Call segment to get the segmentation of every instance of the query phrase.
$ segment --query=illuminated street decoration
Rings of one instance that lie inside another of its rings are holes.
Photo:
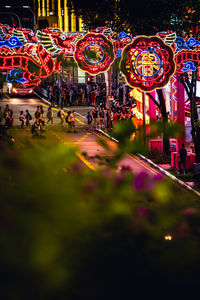
[[[155,35],[159,37],[166,43],[164,44],[166,44],[170,46],[172,46],[176,40],[176,33],[171,31],[164,31],[163,32],[159,32],[159,33]]]
[[[123,31],[121,32],[120,33],[117,38],[121,41],[121,40],[125,40],[128,39],[129,41],[129,43],[131,43],[133,39],[132,36],[127,34]]]
[[[76,33],[66,33],[60,30],[61,29],[57,29],[45,28],[47,29],[43,29],[41,33],[40,31],[40,41],[44,46],[48,41],[48,45],[52,47],[56,47],[58,51],[59,51],[66,54],[65,55],[69,56],[73,56],[74,51],[76,42],[81,38],[83,37],[83,34],[78,32]],[[49,37],[49,38],[47,37],[48,35]]]
[[[175,43],[176,41],[176,52],[178,52],[184,49],[189,49],[189,47],[187,46],[183,37],[177,37]]]
[[[60,54],[62,50],[57,48],[56,46],[49,35],[40,31],[37,31],[37,38],[40,44],[42,44],[46,51],[50,53],[52,55],[56,55]]]
[[[175,56],[176,68],[176,72],[181,73],[183,73],[189,71],[189,70],[194,71],[196,67],[194,66],[194,62],[200,63],[200,51],[196,50],[181,50],[183,51],[179,51]]]
[[[54,71],[61,71],[60,64],[57,60],[52,57],[40,44],[30,45],[22,48],[16,52],[15,50],[11,49],[5,49],[7,47],[1,48],[5,50],[0,52],[0,70],[12,70],[20,67],[20,71],[22,74],[22,80],[25,79],[24,84],[25,86],[32,85],[37,85],[41,82],[41,78],[49,77]],[[17,73],[11,73],[11,75],[17,76]],[[36,46],[36,55],[33,53]]]
[[[127,34],[124,32],[120,32],[120,33],[117,37],[117,39],[113,39],[113,38],[112,36],[115,52],[115,54],[116,58],[120,58],[122,54],[123,49],[129,44],[133,41],[133,40],[132,36]]]
[[[170,31],[159,32],[156,37],[149,37],[141,36],[134,39],[131,35],[124,32],[115,33],[108,27],[100,27],[87,34],[76,32],[73,33],[65,32],[57,28],[49,28],[43,29],[35,34],[32,30],[24,28],[11,28],[10,26],[0,24],[0,70],[10,70],[8,77],[11,81],[16,80],[27,85],[32,84],[39,84],[40,78],[47,77],[55,71],[61,70],[60,66],[67,56],[74,56],[80,68],[91,75],[95,75],[107,71],[113,62],[115,58],[120,58],[123,53],[120,65],[123,73],[129,85],[136,87],[144,91],[150,91],[165,86],[174,71],[174,62],[175,60],[177,74],[181,74],[189,71],[195,71],[200,61],[200,42],[192,37],[187,38],[177,37],[175,33]]]
[[[36,43],[38,42],[34,32],[32,30],[24,28],[19,29],[21,30],[17,29],[13,29],[12,34],[13,35],[18,37],[21,42],[26,43]]]
[[[192,37],[190,37],[186,42],[185,39],[182,37],[177,37],[176,40],[176,52],[178,52],[186,49],[190,50],[190,49],[195,47],[200,46],[200,41],[197,40]]]
[[[3,47],[7,47],[12,49],[13,48],[20,47],[24,46],[23,45],[22,41],[21,43],[18,37],[15,36],[11,36],[9,40],[0,41],[0,48]]]
[[[9,82],[16,82],[24,84],[27,80],[23,77],[24,71],[24,70],[19,68],[15,68],[9,72],[11,73],[7,75],[6,80]]]
[[[181,70],[182,72],[195,71],[196,71],[196,67],[194,66],[194,62],[190,61],[186,61],[188,62],[183,62],[184,66]]]
[[[114,54],[114,49],[113,45],[104,35],[100,34],[92,33],[88,33],[81,39],[77,42],[74,57],[78,64],[79,68],[88,73],[92,75],[96,75],[103,72],[107,71],[110,67],[114,60],[115,55]]]
[[[96,29],[92,29],[91,32],[102,34],[108,38],[110,38],[113,34],[113,30],[110,28],[105,26],[103,27],[97,27]]]
[[[173,74],[175,70],[175,64],[173,58],[173,52],[171,48],[167,45],[158,37],[154,36],[150,37],[144,36],[136,37],[132,43],[125,47],[122,54],[122,58],[120,63],[120,67],[122,72],[125,77],[128,84],[133,87],[136,87],[143,91],[152,91],[158,88],[162,88],[168,83],[169,79]]]

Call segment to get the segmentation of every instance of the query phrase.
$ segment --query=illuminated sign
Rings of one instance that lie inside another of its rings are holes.
[[[175,63],[173,59],[173,52],[170,46],[166,45],[163,40],[158,37],[154,36],[149,37],[145,36],[139,36],[134,39],[132,43],[125,47],[122,53],[122,58],[120,64],[121,71],[125,77],[127,82],[130,86],[139,88],[140,90],[149,92],[155,90],[155,89],[164,87],[168,83],[169,79],[173,74],[175,70]]]
[[[88,33],[81,39],[77,42],[76,47],[74,54],[74,57],[78,64],[79,68],[88,73],[92,75],[96,75],[103,72],[107,71],[110,67],[114,60],[115,57],[113,43],[104,36],[105,35],[93,33]]]

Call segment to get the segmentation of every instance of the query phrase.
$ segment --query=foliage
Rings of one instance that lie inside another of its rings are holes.
[[[36,75],[34,76],[39,76],[40,72],[40,70],[41,70],[39,66],[30,60],[28,62],[28,69],[30,73]]]
[[[29,139],[22,147],[16,146],[11,148],[1,141],[0,146],[0,160],[1,220],[0,227],[1,237],[0,242],[1,254],[0,258],[1,268],[1,295],[3,299],[68,299],[72,300],[109,299],[125,299],[134,292],[133,299],[161,299],[160,293],[163,289],[167,300],[171,298],[172,289],[174,297],[178,291],[179,299],[183,299],[187,291],[197,292],[199,284],[199,232],[200,226],[199,219],[200,215],[199,204],[193,196],[159,175],[140,172],[134,175],[128,167],[123,167],[117,171],[112,164],[94,171],[85,168],[76,157],[76,149],[57,144],[50,147],[46,140],[39,142],[37,148]],[[123,121],[115,128],[115,133],[119,140],[120,150],[116,149],[116,162],[128,150],[133,154],[139,150],[139,136],[135,148],[130,147],[130,124]],[[173,236],[171,241],[164,239],[169,235]]]
[[[6,80],[6,75],[2,75],[1,73],[0,78],[0,89],[4,88],[3,87],[3,85]]]
[[[189,1],[175,0],[177,1],[169,0],[149,0],[137,1],[128,0],[110,1],[104,0],[100,2],[96,1],[96,2],[89,0],[84,1],[76,0],[71,0],[70,3],[78,16],[82,16],[84,23],[88,29],[104,26],[110,26],[117,32],[124,31],[128,31],[135,35],[145,34],[146,35],[152,35],[158,33],[156,32],[172,29],[182,35],[183,30],[189,30],[195,27],[199,24],[200,5],[199,1],[193,0]]]

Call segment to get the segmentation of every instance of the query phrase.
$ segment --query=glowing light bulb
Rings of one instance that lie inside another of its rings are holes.
[[[163,238],[165,238],[165,240],[172,240],[172,236],[171,235],[167,235]]]

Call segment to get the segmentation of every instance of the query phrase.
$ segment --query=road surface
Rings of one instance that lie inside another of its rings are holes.
[[[117,143],[112,141],[98,132],[94,131],[88,132],[87,127],[86,116],[88,111],[92,109],[92,107],[77,107],[73,106],[75,107],[66,108],[65,111],[71,110],[75,110],[76,121],[76,125],[77,133],[71,132],[73,133],[67,133],[67,124],[65,123],[61,130],[54,130],[54,126],[51,126],[49,132],[55,139],[59,143],[63,143],[67,145],[76,145],[79,149],[78,156],[84,165],[93,170],[99,167],[100,158],[102,161],[103,159],[108,160],[112,158],[114,150],[118,147]],[[48,103],[43,101],[37,97],[23,98],[11,98],[7,96],[0,100],[2,111],[8,103],[9,107],[13,110],[14,122],[14,126],[20,126],[19,115],[21,110],[25,111],[27,108],[31,114],[33,118],[32,123],[34,122],[34,114],[38,105],[42,105],[46,116],[47,108],[49,107]],[[123,167],[127,167],[131,169],[135,174],[142,172],[146,172],[150,176],[160,175],[162,173],[157,169],[137,156],[133,155],[126,155],[118,164],[118,169]],[[59,127],[60,120],[57,116],[58,108],[53,108],[54,114],[54,125]],[[108,151],[100,145],[98,141],[100,139],[109,144],[110,147]],[[186,191],[190,198],[192,193]]]

